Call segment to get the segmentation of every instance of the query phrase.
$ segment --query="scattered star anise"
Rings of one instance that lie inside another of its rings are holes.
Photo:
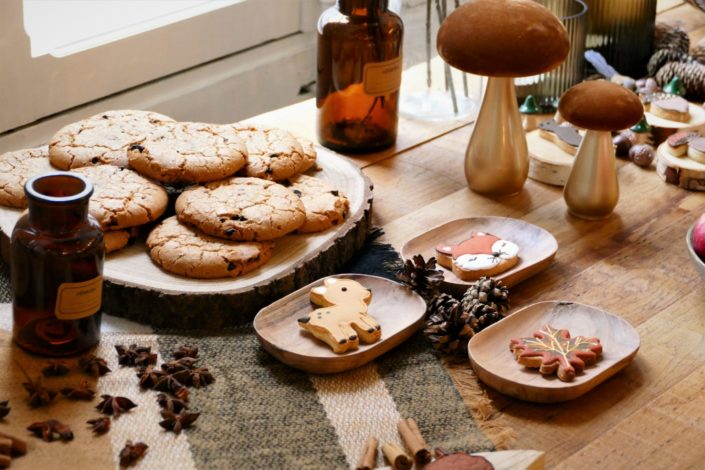
[[[149,389],[154,388],[161,378],[165,376],[166,372],[158,369],[154,369],[153,365],[149,365],[142,369],[140,373],[136,374],[139,379],[139,383],[140,387]]]
[[[4,401],[0,402],[0,419],[2,419],[8,415],[11,409],[9,406],[9,401]]]
[[[38,407],[46,405],[53,401],[57,394],[55,390],[48,389],[43,386],[41,376],[34,380],[27,378],[28,382],[21,383],[29,395],[29,403],[31,407]]]
[[[133,465],[137,463],[144,455],[149,446],[141,442],[134,443],[133,445],[132,441],[128,440],[125,445],[125,446],[121,451],[119,456],[120,460],[120,467],[128,467]]]
[[[26,429],[47,442],[51,442],[57,438],[63,441],[69,441],[73,439],[73,433],[69,427],[57,420],[51,419],[46,421],[33,423]]]
[[[91,426],[91,430],[97,435],[99,434],[103,434],[109,431],[111,426],[111,419],[108,417],[101,417],[89,420],[86,422]]]
[[[178,414],[181,410],[189,408],[186,402],[174,397],[168,395],[164,393],[159,393],[157,396],[157,402],[159,406],[167,410]]]
[[[194,369],[190,371],[190,384],[198,389],[202,386],[207,386],[215,381],[214,377],[207,367],[200,367]]]
[[[88,401],[92,400],[95,396],[95,391],[88,388],[88,384],[86,381],[82,381],[79,388],[65,388],[61,389],[61,393],[67,398],[71,400],[84,400]]]
[[[198,412],[192,413],[185,409],[182,409],[178,414],[168,410],[162,410],[161,413],[163,420],[159,424],[160,426],[179,435],[182,429],[190,427],[200,415]]]
[[[183,387],[175,392],[174,391],[174,396],[180,400],[184,402],[188,402],[189,394],[189,390],[185,387]]]
[[[138,406],[129,399],[125,397],[106,395],[101,395],[102,400],[96,407],[100,412],[109,415],[119,416],[120,414],[128,411]]]
[[[107,363],[104,359],[92,355],[79,359],[79,367],[85,372],[90,375],[94,377],[100,377],[112,371],[108,368]]]
[[[167,362],[162,364],[161,367],[163,370],[169,373],[173,373],[193,369],[198,359],[190,357],[184,357],[179,359]]]
[[[118,361],[120,365],[129,366],[145,366],[151,364],[156,364],[157,360],[157,354],[151,352],[151,347],[139,346],[133,344],[128,347],[121,345],[117,345],[115,346],[118,356]]]
[[[181,345],[173,354],[174,359],[180,359],[186,357],[194,358],[198,358],[199,347],[195,346],[194,347],[186,345]]]
[[[176,395],[179,390],[185,389],[184,384],[178,379],[188,379],[189,374],[185,370],[180,373],[174,374],[167,374],[161,377],[155,385],[154,388],[156,390],[166,392],[170,392]]]
[[[64,363],[57,361],[49,361],[46,367],[42,368],[42,374],[46,377],[58,377],[67,375],[70,371],[69,367],[67,367]]]

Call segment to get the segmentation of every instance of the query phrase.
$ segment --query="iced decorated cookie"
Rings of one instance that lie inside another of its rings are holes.
[[[690,121],[689,104],[683,97],[672,95],[666,95],[662,97],[657,97],[652,101],[649,109],[652,114],[667,120],[682,122],[686,122]]]
[[[696,161],[701,163],[705,163],[705,137],[696,137],[691,140],[688,144],[687,156],[692,159]]]
[[[578,131],[577,128],[568,123],[558,124],[555,119],[550,119],[539,124],[539,136],[554,143],[571,155],[575,155],[582,141],[582,137]]]
[[[501,239],[494,235],[482,232],[473,232],[469,238],[456,245],[446,244],[441,244],[436,247],[437,258],[440,265],[453,271],[456,276],[465,281],[472,281],[484,276],[493,276],[508,270],[517,264],[519,248],[515,243]]]
[[[330,346],[336,354],[359,348],[360,340],[364,343],[373,343],[381,339],[381,327],[375,319],[367,314],[368,305],[372,298],[371,291],[355,281],[347,279],[327,278],[322,286],[318,286],[311,289],[310,296],[311,302],[321,307],[315,310],[306,317],[298,319],[299,326]]]
[[[681,131],[669,136],[666,141],[666,150],[672,155],[676,157],[682,157],[686,155],[689,142],[699,136],[698,132],[687,131]]]

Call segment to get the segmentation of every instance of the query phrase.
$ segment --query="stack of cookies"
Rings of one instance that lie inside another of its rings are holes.
[[[287,131],[243,124],[223,125],[175,121],[167,116],[151,112],[124,110],[102,113],[64,127],[54,136],[48,146],[0,154],[0,204],[12,207],[27,207],[22,185],[32,176],[56,169],[79,172],[93,183],[95,188],[89,209],[104,230],[107,252],[125,247],[142,226],[153,226],[145,243],[152,259],[166,271],[193,278],[234,277],[262,266],[272,257],[275,240],[293,232],[304,233],[320,232],[343,222],[350,210],[347,198],[324,181],[301,173],[313,168],[317,154],[312,142],[294,136]],[[159,222],[163,214],[170,213],[169,192],[177,194],[173,215]]]

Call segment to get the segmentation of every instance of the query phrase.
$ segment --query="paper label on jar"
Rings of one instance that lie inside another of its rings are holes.
[[[55,316],[61,320],[76,320],[90,316],[98,312],[101,306],[102,300],[102,275],[87,281],[72,283],[64,283],[60,285],[57,294],[55,309]]]
[[[363,76],[364,90],[366,94],[374,96],[385,95],[399,90],[401,82],[402,60],[401,56],[394,59],[382,62],[369,63],[364,65],[363,72]]]

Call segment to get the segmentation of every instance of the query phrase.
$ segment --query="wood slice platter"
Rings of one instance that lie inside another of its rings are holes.
[[[369,180],[353,162],[327,149],[317,147],[319,171],[310,174],[328,182],[348,197],[350,204],[350,213],[345,222],[339,226],[320,233],[303,235],[290,235],[275,241],[275,250],[272,259],[262,267],[238,278],[199,280],[174,275],[162,270],[152,262],[145,248],[143,239],[129,247],[107,256],[104,271],[103,309],[107,313],[158,327],[172,328],[211,329],[249,322],[262,307],[312,281],[340,270],[363,244],[370,225],[372,194],[372,187]],[[0,207],[0,228],[3,234],[3,253],[7,254],[8,238],[22,211]]]
[[[292,367],[309,372],[322,374],[335,373],[359,367],[371,361],[400,344],[411,336],[422,324],[426,309],[425,301],[417,294],[410,289],[398,283],[380,277],[357,274],[339,274],[331,278],[354,280],[372,291],[372,299],[368,309],[368,314],[377,320],[381,326],[382,338],[373,344],[360,344],[359,349],[339,354],[332,351],[329,346],[298,326],[297,318],[307,317],[317,307],[310,302],[310,289],[323,285],[324,279],[316,281],[277,301],[261,310],[254,319],[254,327],[257,335],[266,350],[280,361]]]
[[[473,369],[482,382],[502,393],[526,401],[545,403],[561,402],[574,399],[586,393],[618,372],[632,362],[640,346],[639,335],[633,327],[620,317],[590,306],[569,302],[541,302],[523,308],[477,334],[469,341],[468,350]],[[603,349],[602,357],[593,365],[588,367],[571,382],[563,382],[554,375],[544,377],[537,370],[524,367],[517,363],[509,349],[510,339],[530,336],[548,324],[555,328],[566,329],[574,336],[596,337],[600,339]]]
[[[453,245],[468,238],[472,231],[486,232],[505,240],[511,241],[519,246],[519,261],[514,267],[493,277],[502,281],[506,286],[511,287],[545,269],[553,262],[558,246],[556,239],[545,229],[518,219],[503,217],[484,216],[459,219],[443,224],[413,238],[402,247],[401,255],[404,260],[411,259],[414,255],[421,254],[426,259],[436,256],[435,247],[441,243]],[[438,265],[444,274],[443,290],[461,296],[472,282],[460,279],[450,270]]]
[[[527,145],[529,156],[529,172],[528,176],[533,179],[547,184],[559,186],[564,186],[568,179],[575,157],[555,143],[541,137],[538,128],[526,134]]]
[[[667,152],[667,143],[663,143],[657,148],[656,167],[657,174],[666,182],[688,190],[705,191],[705,164],[698,162],[687,157],[676,157]]]

